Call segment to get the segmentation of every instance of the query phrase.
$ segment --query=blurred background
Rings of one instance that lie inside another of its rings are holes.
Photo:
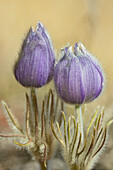
[[[17,83],[13,74],[13,66],[18,57],[18,53],[20,49],[23,40],[27,32],[31,26],[36,27],[37,21],[41,21],[45,26],[50,34],[53,42],[56,53],[58,55],[60,48],[64,47],[69,42],[72,46],[76,42],[81,41],[92,54],[97,57],[100,63],[102,64],[106,79],[104,92],[98,99],[90,104],[90,107],[93,107],[97,105],[106,105],[108,117],[112,117],[113,113],[113,49],[113,0],[50,0],[0,0],[0,101],[5,100],[19,118],[24,114],[24,102],[25,98],[24,91],[29,91]],[[0,107],[0,120],[1,128],[4,123],[2,115],[3,112],[1,104]],[[39,90],[39,95],[42,96],[49,87],[49,85]]]
[[[51,36],[54,46],[55,50],[58,55],[60,48],[64,47],[68,42],[73,46],[75,42],[80,41],[84,44],[89,51],[96,56],[102,65],[105,73],[106,78],[105,89],[102,96],[98,100],[98,102],[104,101],[103,105],[104,104],[108,104],[112,102],[113,98],[113,43],[113,1],[109,0],[109,2],[106,0],[43,0],[0,0],[0,100],[2,99],[10,103],[16,99],[18,104],[23,95],[23,93],[26,89],[16,82],[13,73],[13,66],[18,57],[18,53],[20,49],[23,40],[27,32],[31,26],[36,27],[37,21],[41,21],[45,26],[49,32]]]

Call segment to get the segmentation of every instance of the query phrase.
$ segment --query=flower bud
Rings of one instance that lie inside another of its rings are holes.
[[[86,103],[90,102],[98,97],[101,92],[103,88],[103,81],[104,81],[103,77],[103,73],[101,67],[95,58],[93,58],[91,54],[86,50],[82,43],[78,42],[80,43],[76,43],[74,47],[74,51],[72,51],[72,47],[67,48],[67,47],[63,50],[62,54],[63,56],[56,66],[54,72],[54,78],[55,86],[56,90],[59,95],[65,102],[75,104],[79,104]]]
[[[32,27],[30,29],[23,43],[20,54],[19,53],[19,58],[14,68],[14,73],[17,80],[20,83],[24,86],[29,87],[41,87],[43,86],[51,80],[53,76],[54,67],[55,59],[53,48],[50,38],[47,32],[44,27],[41,23],[39,23],[34,32]]]

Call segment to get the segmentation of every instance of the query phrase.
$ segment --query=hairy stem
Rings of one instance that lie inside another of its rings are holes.
[[[82,110],[82,106],[81,105],[79,106],[75,106],[75,110],[77,115],[76,114],[77,120],[77,121],[79,124],[80,129],[79,129],[81,133],[81,140],[82,144],[84,140],[84,136],[83,125],[83,119]]]

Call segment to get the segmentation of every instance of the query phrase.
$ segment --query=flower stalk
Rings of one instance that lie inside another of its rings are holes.
[[[79,121],[79,126],[78,124],[79,128],[79,129],[81,133],[81,140],[82,144],[84,140],[84,136],[83,123],[83,114],[82,109],[83,105],[78,105],[80,106],[75,106],[75,112],[77,120],[78,123]]]

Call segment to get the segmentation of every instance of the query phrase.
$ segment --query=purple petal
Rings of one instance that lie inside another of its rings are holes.
[[[102,82],[100,74],[95,66],[89,59],[85,57],[81,57],[80,60],[81,65],[82,69],[83,84],[85,92],[85,101],[88,102],[89,102],[95,99],[100,93],[102,89]]]
[[[79,60],[77,58],[73,58],[70,65],[69,78],[69,99],[70,103],[74,103],[79,104],[83,103],[84,99],[85,99],[85,95],[82,79],[82,70]]]

